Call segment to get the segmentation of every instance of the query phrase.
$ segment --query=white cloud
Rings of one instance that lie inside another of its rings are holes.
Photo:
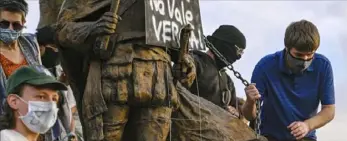
[[[39,21],[40,17],[39,2],[37,1],[28,1],[29,7],[29,12],[26,18],[27,23],[26,24],[27,28],[23,30],[25,31],[23,32],[30,33],[35,33],[37,25]]]
[[[345,113],[341,113],[337,115],[333,121],[320,129],[317,130],[318,140],[323,141],[345,141],[346,139],[346,129],[347,123],[346,118],[347,120],[347,114]]]

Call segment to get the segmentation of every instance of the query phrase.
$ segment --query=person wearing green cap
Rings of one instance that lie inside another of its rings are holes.
[[[15,71],[8,79],[6,87],[6,100],[4,104],[4,113],[0,117],[0,141],[37,141],[39,134],[43,134],[49,130],[56,122],[58,115],[58,111],[57,104],[60,96],[58,92],[60,90],[67,90],[67,87],[52,76],[50,72],[42,66],[24,66]]]

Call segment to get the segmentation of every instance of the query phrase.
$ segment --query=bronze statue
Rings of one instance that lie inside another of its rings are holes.
[[[40,12],[40,18],[39,23],[37,27],[37,29],[39,29],[48,25],[55,24],[57,22],[57,18],[60,10],[61,5],[62,5],[64,0],[39,0]]]
[[[145,13],[145,0],[120,0],[117,16],[111,10],[111,0],[66,0],[63,5],[58,18],[56,37],[61,49],[62,65],[66,73],[78,104],[78,108],[83,125],[85,140],[89,141],[112,140],[118,141],[122,140],[143,141],[183,140],[228,140],[233,141],[250,140],[255,138],[254,132],[241,121],[223,109],[204,99],[192,94],[172,77],[171,61],[178,53],[172,50],[170,46],[160,46],[146,44]],[[107,47],[100,46],[105,43],[96,42],[98,38],[107,35],[111,35]],[[193,67],[191,57],[185,57],[185,66]],[[192,76],[191,69],[187,69],[186,76]],[[101,49],[107,49],[106,53]],[[170,125],[172,120],[172,130]]]
[[[145,30],[144,21],[145,16],[143,12],[144,8],[144,0],[121,0],[119,5],[118,16],[110,12],[110,0],[67,0],[63,5],[58,21],[57,30],[57,40],[61,47],[62,54],[64,59],[62,63],[65,69],[73,87],[75,96],[80,108],[84,130],[85,140],[121,140],[126,126],[132,126],[132,136],[137,138],[133,140],[156,140],[161,141],[166,140],[169,130],[171,114],[174,109],[178,107],[178,102],[177,93],[171,73],[171,61],[169,53],[164,47],[145,44]],[[96,38],[105,35],[110,35],[108,50],[112,53],[109,58],[104,56],[100,57],[99,51],[100,45],[95,43]]]

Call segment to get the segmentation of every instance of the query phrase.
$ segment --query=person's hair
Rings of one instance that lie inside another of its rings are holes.
[[[299,51],[307,52],[311,52],[317,50],[320,44],[320,36],[317,27],[311,22],[306,20],[302,20],[300,21],[294,22],[289,25],[286,30],[285,35],[284,41],[285,47],[289,49],[294,48],[298,50]]]
[[[37,40],[40,46],[41,45],[45,45],[52,44],[56,43],[54,41],[55,30],[53,26],[47,25],[49,26],[45,26],[41,28],[37,29],[36,36]]]
[[[20,13],[22,16],[22,22],[23,22],[27,21],[25,19],[24,12],[15,10],[16,9],[8,8],[0,8],[0,13],[4,11],[7,11],[15,13]],[[1,18],[1,14],[0,16]]]
[[[7,11],[15,13],[21,13],[22,17],[22,20],[24,23],[26,15],[28,11],[28,3],[24,0],[11,0],[11,2],[4,0],[6,1],[0,2],[0,12]]]
[[[0,130],[7,129],[13,129],[15,126],[16,119],[15,118],[15,114],[13,110],[9,105],[7,101],[7,99],[4,100],[6,100],[3,104],[3,114],[0,115]],[[54,89],[52,90],[56,89],[54,85],[50,84],[43,85],[39,86],[34,86],[29,84],[23,83],[25,84],[21,84],[15,88],[13,92],[10,93],[15,94],[16,94],[20,97],[24,96],[23,95],[23,91],[25,87],[26,86],[30,86],[34,87],[38,89],[43,89],[45,88]],[[59,97],[58,105],[62,104],[62,97]]]
[[[0,130],[7,129],[13,129],[15,126],[16,119],[15,118],[13,109],[10,107],[6,99],[4,100],[6,100],[3,104],[3,114],[0,115]],[[15,88],[13,93],[16,94],[21,97],[23,96],[23,91],[25,84],[21,84]]]

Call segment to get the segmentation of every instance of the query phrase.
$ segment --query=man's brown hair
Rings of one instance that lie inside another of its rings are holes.
[[[299,51],[307,52],[311,52],[317,50],[320,44],[320,36],[317,28],[312,22],[305,20],[299,20],[301,21],[292,22],[287,28],[285,33],[284,44],[285,42],[285,47],[289,49],[294,48],[298,50]]]

